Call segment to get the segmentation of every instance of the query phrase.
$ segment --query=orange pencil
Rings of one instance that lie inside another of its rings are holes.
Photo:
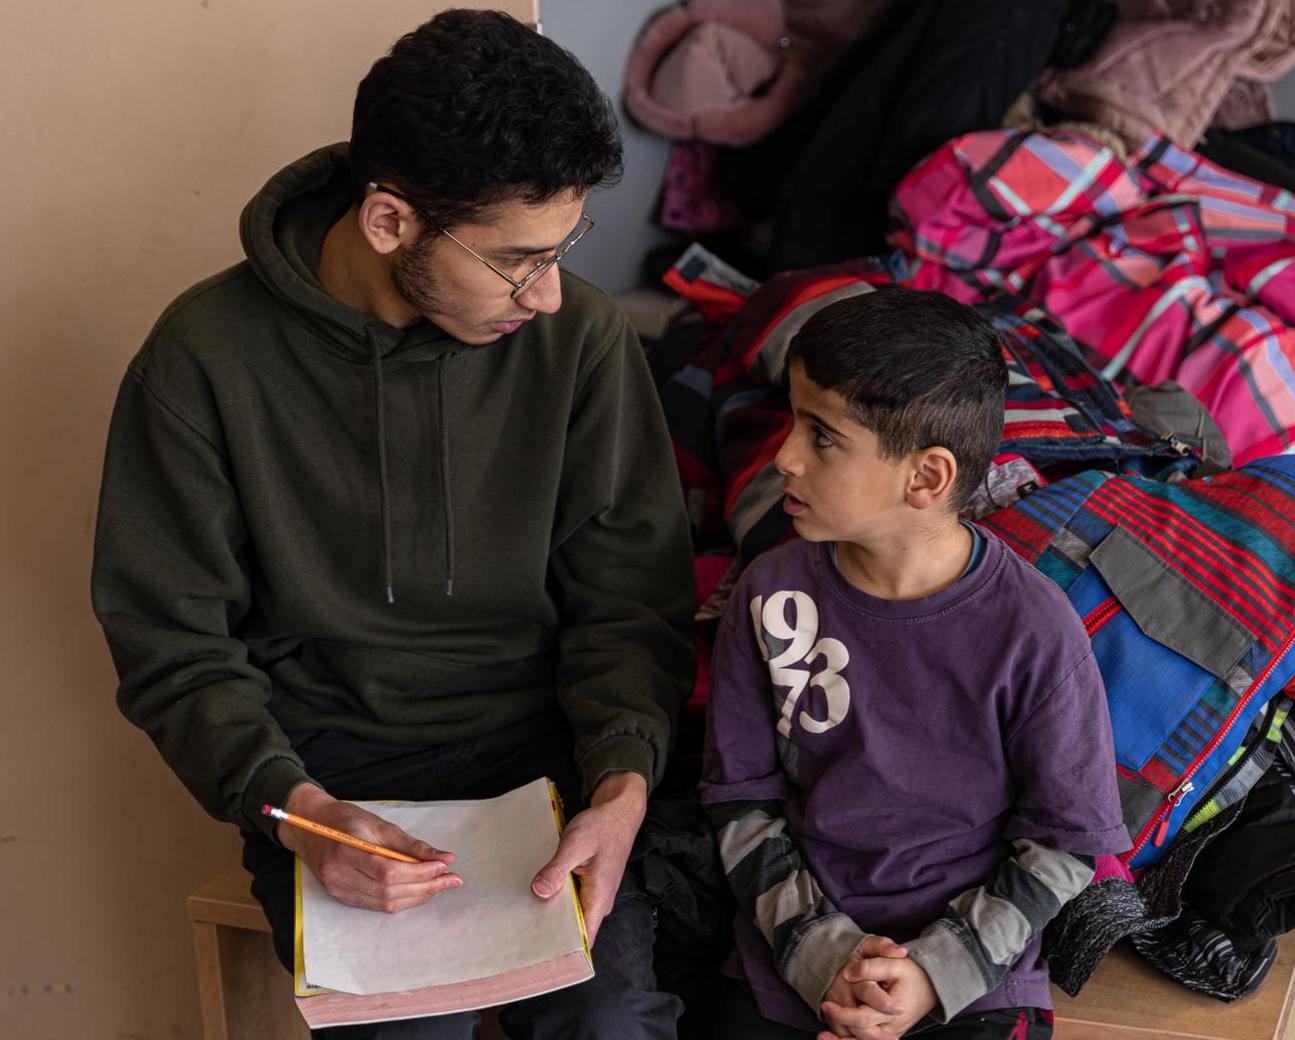
[[[401,852],[390,849],[351,835],[344,832],[295,815],[268,805],[262,805],[262,813],[280,821],[372,854],[407,863],[418,863],[422,861]]]

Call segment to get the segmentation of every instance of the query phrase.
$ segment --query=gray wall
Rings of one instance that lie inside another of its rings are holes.
[[[625,147],[625,176],[618,186],[595,194],[587,207],[597,225],[564,263],[574,271],[613,293],[638,285],[640,259],[651,246],[666,236],[650,221],[656,205],[668,149],[668,141],[634,127],[624,115],[620,105],[624,68],[632,43],[649,15],[666,4],[667,0],[539,0],[540,15],[544,34],[573,52],[590,71],[605,92],[613,99],[621,116]]]
[[[1273,90],[1277,115],[1281,119],[1295,119],[1295,74],[1292,74],[1273,85]]]

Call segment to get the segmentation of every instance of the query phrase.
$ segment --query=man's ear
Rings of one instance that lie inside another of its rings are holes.
[[[906,497],[909,505],[914,508],[925,509],[948,502],[951,496],[958,469],[955,456],[946,447],[936,446],[915,452],[912,458],[913,466]]]
[[[421,224],[407,204],[380,190],[369,193],[358,207],[358,225],[362,234],[376,253],[387,256],[401,246],[413,245],[421,233]]]

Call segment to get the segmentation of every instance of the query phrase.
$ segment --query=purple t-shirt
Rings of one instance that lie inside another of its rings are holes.
[[[1058,587],[982,529],[986,542],[981,563],[939,594],[899,602],[872,597],[851,585],[833,563],[830,543],[791,541],[752,562],[734,592],[717,638],[701,796],[705,803],[774,799],[783,801],[789,833],[827,897],[864,930],[907,942],[940,917],[951,898],[987,883],[1019,837],[1065,852],[1093,855],[1118,852],[1129,847],[1118,798],[1110,722],[1103,687],[1082,623]],[[776,975],[767,942],[740,913],[735,934],[740,962],[764,1017],[812,1029],[817,1020],[798,995]],[[965,1009],[1051,1005],[1047,974],[1035,939],[1015,962],[1001,986]]]

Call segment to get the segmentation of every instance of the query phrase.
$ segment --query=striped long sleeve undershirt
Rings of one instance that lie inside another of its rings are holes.
[[[718,840],[724,870],[739,904],[770,945],[776,970],[817,1015],[824,993],[855,948],[869,935],[827,899],[788,833],[779,801],[743,801],[711,804],[704,807]],[[930,977],[939,1002],[932,1015],[942,1023],[999,985],[1014,959],[1062,908],[1086,887],[1094,874],[1094,857],[1065,853],[1024,839],[1013,842],[1013,852],[986,885],[959,894],[948,905],[943,915],[904,945]]]

